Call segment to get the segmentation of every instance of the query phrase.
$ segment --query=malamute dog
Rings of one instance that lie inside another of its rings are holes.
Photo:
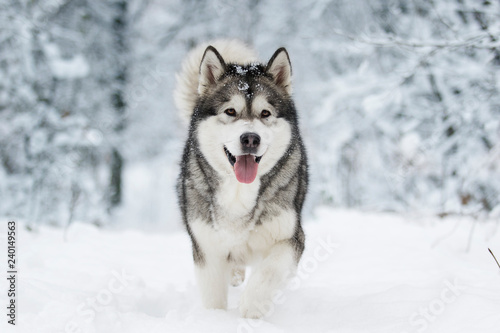
[[[287,51],[283,47],[277,50],[267,64],[258,63],[253,50],[240,41],[217,41],[208,46],[201,46],[193,50],[184,61],[174,96],[177,106],[190,121],[189,132],[182,159],[177,188],[184,223],[191,239],[198,286],[204,307],[223,309],[227,307],[228,284],[237,285],[244,281],[246,266],[251,266],[252,270],[239,304],[240,315],[251,318],[261,318],[269,308],[274,293],[289,274],[295,270],[304,249],[304,235],[301,225],[301,212],[308,185],[307,159],[298,126],[296,109],[292,100],[291,65]]]

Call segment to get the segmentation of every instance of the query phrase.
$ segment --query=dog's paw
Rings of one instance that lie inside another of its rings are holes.
[[[256,306],[252,304],[240,304],[239,310],[242,317],[252,319],[258,319],[263,318],[265,314]]]
[[[240,314],[243,318],[254,319],[261,319],[264,315],[260,310],[254,307],[248,307],[240,306]]]
[[[245,278],[245,268],[234,268],[232,271],[231,281],[231,285],[235,287],[241,285],[243,282]]]
[[[260,300],[247,292],[248,293],[244,293],[240,301],[239,311],[242,317],[252,319],[259,319],[269,315],[273,312],[274,308],[274,303],[270,300]]]

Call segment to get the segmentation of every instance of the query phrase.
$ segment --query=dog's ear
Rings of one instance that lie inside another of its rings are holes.
[[[266,72],[272,75],[275,84],[285,89],[285,90],[290,96],[292,92],[291,76],[292,72],[291,65],[288,53],[284,47],[280,47],[274,54],[269,61],[266,68]]]
[[[198,91],[199,95],[203,95],[211,86],[215,85],[217,81],[225,71],[226,66],[224,61],[222,57],[216,49],[212,46],[208,46],[204,53],[200,66],[199,77]]]

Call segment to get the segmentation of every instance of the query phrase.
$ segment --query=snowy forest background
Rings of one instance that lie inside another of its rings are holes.
[[[128,0],[0,0],[0,215],[23,220],[33,227],[44,222],[64,226],[75,220],[98,224],[121,223],[170,226],[179,223],[174,187],[185,132],[172,100],[176,72],[189,49],[200,42],[223,37],[240,38],[254,45],[265,62],[280,45],[288,48],[294,72],[294,94],[310,159],[312,184],[307,203],[307,214],[320,205],[382,211],[414,212],[443,215],[464,214],[479,217],[500,217],[500,2],[496,0],[373,0],[266,1]]]

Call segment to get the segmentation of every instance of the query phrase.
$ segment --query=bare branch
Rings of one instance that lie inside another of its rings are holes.
[[[460,48],[469,47],[481,49],[491,49],[500,47],[500,41],[491,41],[491,37],[489,33],[484,33],[472,36],[468,38],[449,41],[446,40],[442,41],[409,41],[400,39],[400,38],[389,36],[385,39],[377,38],[367,38],[351,35],[337,29],[333,29],[332,32],[337,35],[344,37],[357,42],[383,47],[394,47],[399,46],[399,47],[422,48],[436,48],[440,49],[445,48]]]
[[[500,264],[491,250],[491,249],[488,248],[488,250],[493,257],[499,268],[500,268]]]

